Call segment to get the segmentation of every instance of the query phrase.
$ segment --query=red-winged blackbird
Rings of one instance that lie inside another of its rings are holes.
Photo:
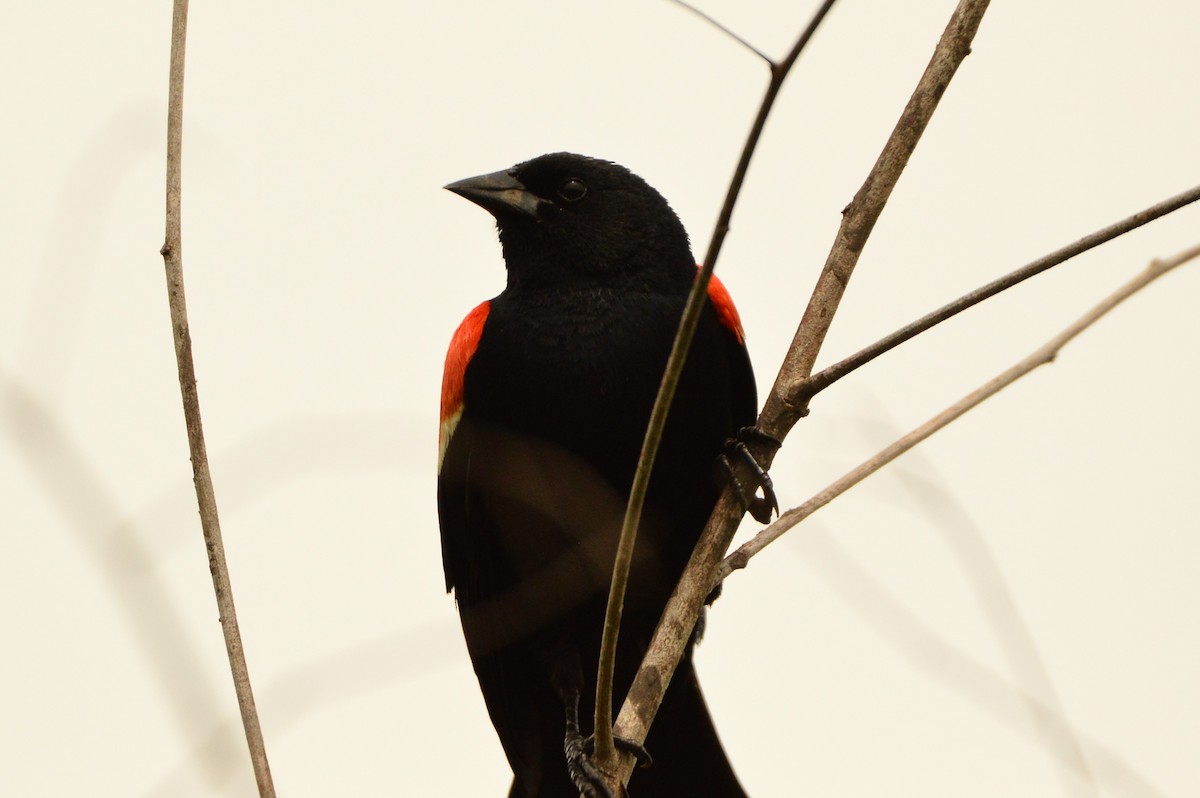
[[[447,357],[442,390],[438,500],[446,589],[455,591],[464,634],[488,710],[515,776],[510,796],[576,798],[580,792],[602,794],[585,773],[591,764],[580,756],[579,705],[590,719],[602,625],[617,538],[651,408],[696,269],[685,230],[663,197],[640,178],[615,163],[559,152],[535,158],[511,169],[450,184],[446,188],[482,206],[495,216],[508,274],[504,292],[472,310],[454,334]],[[661,612],[720,493],[714,466],[729,439],[755,420],[757,393],[737,311],[724,287],[715,278],[670,413],[646,499],[620,632],[614,693],[622,702]],[[630,785],[633,796],[743,796],[701,696],[688,646],[646,742],[654,765],[636,771]]]

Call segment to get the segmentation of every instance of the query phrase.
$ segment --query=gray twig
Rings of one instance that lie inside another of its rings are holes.
[[[242,645],[220,529],[216,503],[203,434],[186,307],[182,269],[181,225],[181,170],[184,70],[188,1],[174,0],[169,81],[165,241],[160,251],[164,259],[175,350],[197,500],[221,624],[242,719],[260,796],[273,798],[275,793]]]

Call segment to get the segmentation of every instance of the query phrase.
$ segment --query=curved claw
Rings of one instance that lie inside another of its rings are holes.
[[[638,768],[648,768],[652,766],[653,759],[646,748],[641,744],[633,740],[613,735],[614,747],[634,755]],[[595,741],[594,734],[583,740],[584,752],[589,756],[594,753]]]
[[[590,760],[595,746],[594,736],[583,737],[579,727],[579,691],[571,690],[564,695],[565,725],[564,750],[569,777],[576,788],[584,798],[614,798],[602,774]],[[639,766],[648,767],[651,760],[644,748],[630,740],[614,736],[614,742],[616,746],[632,753],[637,757]],[[622,788],[622,798],[627,794]]]
[[[568,729],[564,743],[564,750],[568,772],[572,782],[582,795],[588,798],[614,798],[599,770],[591,763],[590,754],[595,744],[591,737],[585,738],[576,730]]]
[[[751,439],[767,442],[777,448],[781,446],[780,440],[756,427],[742,427],[738,432],[737,437],[728,441],[726,445],[726,451],[720,456],[720,461],[745,509],[760,523],[769,523],[773,514],[779,515],[779,505],[770,476],[749,450],[746,442]],[[754,490],[746,490],[737,476],[729,457],[731,453],[740,458],[751,470],[757,483]],[[758,490],[762,491],[762,496],[757,495]]]

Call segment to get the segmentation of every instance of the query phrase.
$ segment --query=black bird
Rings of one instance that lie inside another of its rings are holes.
[[[446,586],[456,594],[464,635],[488,710],[515,776],[509,798],[572,798],[606,793],[588,774],[587,756],[564,756],[564,742],[579,745],[590,726],[600,639],[617,538],[648,418],[696,268],[684,227],[661,194],[617,163],[559,152],[446,186],[494,215],[507,269],[507,288],[471,311],[451,339],[442,386],[438,500]],[[729,295],[715,276],[664,434],[645,504],[619,639],[614,694],[621,703],[661,613],[720,492],[715,466],[732,438],[756,419],[756,388],[738,314]],[[697,682],[689,645],[645,744],[654,764],[634,772],[629,791],[637,798],[691,796],[723,798],[744,795],[718,739]]]

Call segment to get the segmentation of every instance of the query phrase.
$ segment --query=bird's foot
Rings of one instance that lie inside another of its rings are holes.
[[[572,782],[581,795],[590,798],[614,798],[601,773],[592,762],[590,752],[592,737],[584,738],[577,728],[568,727],[564,742],[564,750],[568,773]]]
[[[748,448],[747,441],[764,441],[777,449],[782,445],[780,440],[766,433],[756,426],[742,427],[736,437],[729,440],[719,460],[745,510],[760,523],[769,523],[772,514],[779,514],[779,507],[772,480],[766,470],[762,467]],[[738,477],[732,460],[735,456],[748,466],[755,479],[755,484],[749,490]]]
[[[614,798],[601,772],[592,762],[592,756],[594,752],[594,736],[583,737],[577,730],[568,730],[564,744],[568,773],[573,783],[583,796],[590,798]],[[631,753],[636,758],[638,767],[644,768],[652,766],[652,759],[645,747],[631,740],[614,736],[614,743],[618,749]]]
[[[566,714],[566,731],[564,741],[564,752],[569,776],[580,794],[588,798],[614,798],[601,772],[593,763],[591,759],[594,752],[595,742],[594,735],[585,737],[580,732],[578,718],[578,693],[569,698],[565,704]],[[650,755],[643,746],[631,740],[614,736],[614,743],[617,748],[633,754],[636,758],[638,767],[648,767],[653,763]]]
[[[648,768],[652,766],[653,760],[647,749],[642,745],[633,740],[613,735],[613,740],[616,748],[631,754],[635,757],[637,768]],[[584,753],[590,756],[594,753],[595,735],[583,739]]]

